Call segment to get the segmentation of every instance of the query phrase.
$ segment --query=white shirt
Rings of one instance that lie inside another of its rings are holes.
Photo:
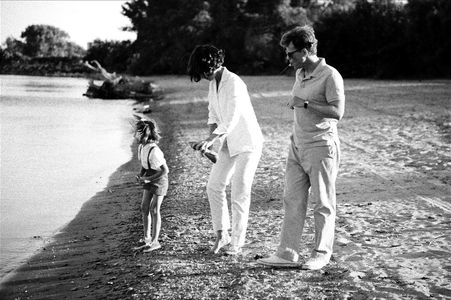
[[[149,143],[145,145],[140,144],[138,148],[138,158],[140,161],[143,168],[147,170],[150,168],[154,170],[159,171],[161,170],[161,166],[166,163],[163,152],[161,150],[156,144],[152,143]],[[149,154],[149,150],[150,152],[151,150],[150,155]]]
[[[210,82],[208,95],[209,107],[208,124],[217,124],[217,127],[213,133],[218,135],[225,134],[226,140],[230,155],[233,156],[245,152],[252,152],[262,147],[263,137],[252,106],[246,85],[239,76],[229,71],[224,67],[221,80],[217,89],[216,79]]]

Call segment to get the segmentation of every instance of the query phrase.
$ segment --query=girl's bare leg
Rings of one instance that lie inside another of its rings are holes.
[[[144,252],[149,252],[160,248],[159,240],[158,242],[161,226],[161,216],[160,209],[164,196],[154,195],[153,194],[152,199],[150,205],[150,213],[152,220],[152,239],[151,244],[149,249],[144,250]]]
[[[152,219],[150,211],[151,202],[152,198],[152,194],[147,190],[143,190],[143,197],[141,205],[142,219],[143,219],[144,239],[147,240],[151,241],[151,227]]]

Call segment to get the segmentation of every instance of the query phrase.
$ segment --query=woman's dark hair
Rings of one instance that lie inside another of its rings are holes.
[[[139,143],[144,144],[146,144],[150,142],[158,142],[161,138],[159,129],[155,121],[150,119],[140,119],[138,120],[137,120],[134,127],[135,127],[135,136],[139,142]]]
[[[224,59],[225,55],[223,50],[219,49],[212,45],[199,45],[194,48],[191,54],[189,60],[187,70],[190,77],[191,81],[199,82],[205,75],[210,75],[224,63]]]

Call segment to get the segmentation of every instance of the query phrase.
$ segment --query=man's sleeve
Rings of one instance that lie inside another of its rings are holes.
[[[336,71],[335,71],[331,73],[326,82],[326,100],[328,103],[333,102],[338,100],[345,101],[344,84],[343,79],[341,75]]]

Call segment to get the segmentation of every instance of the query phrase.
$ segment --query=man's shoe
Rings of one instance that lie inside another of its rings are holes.
[[[330,259],[328,255],[316,253],[302,265],[302,269],[307,270],[318,270],[322,268],[328,264]]]
[[[270,257],[264,258],[257,260],[257,263],[260,264],[273,267],[300,267],[300,264],[296,262],[290,261],[279,257],[273,254]]]

